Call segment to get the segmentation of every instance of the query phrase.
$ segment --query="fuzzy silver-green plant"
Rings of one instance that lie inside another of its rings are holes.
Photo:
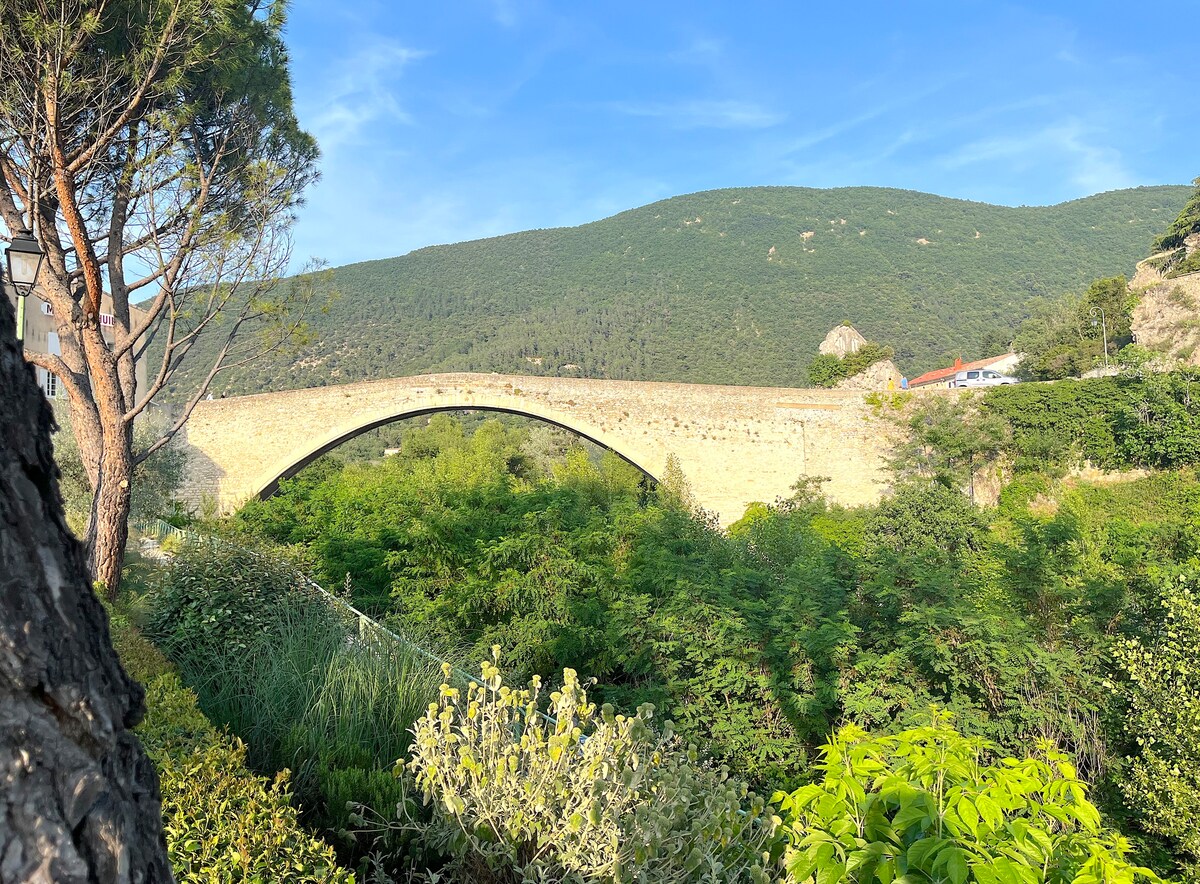
[[[408,766],[433,813],[424,837],[454,858],[458,871],[480,881],[645,881],[666,884],[703,881],[769,881],[781,846],[776,834],[779,822],[762,799],[726,773],[699,763],[695,749],[683,749],[666,722],[659,733],[651,725],[654,708],[647,703],[632,716],[618,715],[608,704],[597,710],[573,670],[564,670],[564,687],[550,694],[549,719],[538,710],[543,688],[536,676],[527,690],[505,687],[495,661],[482,663],[482,680],[463,691],[446,683],[416,727]]]

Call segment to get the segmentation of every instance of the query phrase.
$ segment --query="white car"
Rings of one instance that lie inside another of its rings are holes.
[[[1019,383],[1019,379],[1004,375],[992,369],[972,369],[957,372],[951,385],[956,388],[982,387],[1014,384]]]

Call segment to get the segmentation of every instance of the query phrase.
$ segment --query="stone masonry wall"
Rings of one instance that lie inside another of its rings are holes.
[[[413,377],[200,402],[185,428],[183,443],[190,456],[183,496],[195,504],[208,496],[224,511],[232,510],[318,454],[368,428],[407,416],[454,408],[499,409],[551,421],[613,449],[652,476],[661,476],[668,455],[675,454],[700,506],[717,513],[722,526],[738,520],[749,503],[785,497],[801,475],[830,477],[825,489],[832,500],[851,506],[876,500],[887,486],[884,462],[893,431],[857,391],[741,387],[511,376],[465,373]]]

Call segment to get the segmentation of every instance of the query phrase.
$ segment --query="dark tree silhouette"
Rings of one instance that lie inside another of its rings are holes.
[[[123,671],[111,644],[106,613],[88,584],[84,550],[66,527],[50,439],[52,416],[15,341],[13,313],[8,298],[0,295],[0,882],[171,882],[163,835],[157,775],[131,729],[144,713],[142,688]]]

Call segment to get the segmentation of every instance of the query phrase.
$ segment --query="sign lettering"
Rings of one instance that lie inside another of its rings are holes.
[[[99,314],[101,327],[113,327],[115,323],[114,315],[106,313]],[[53,309],[51,304],[47,302],[42,302],[42,306],[41,311],[43,315],[49,316],[53,316]]]

